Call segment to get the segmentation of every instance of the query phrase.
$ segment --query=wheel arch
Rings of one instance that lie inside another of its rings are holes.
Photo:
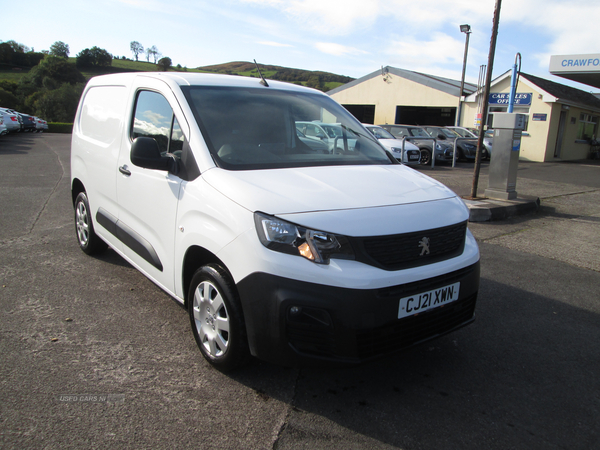
[[[71,194],[72,198],[72,204],[75,205],[75,201],[80,192],[85,192],[85,188],[83,184],[79,179],[75,178],[72,182]]]
[[[184,297],[184,305],[188,307],[188,292],[193,277],[196,271],[201,267],[211,263],[216,264],[223,268],[230,278],[234,280],[225,264],[215,254],[204,248],[199,246],[192,246],[187,249],[182,265],[182,285]]]

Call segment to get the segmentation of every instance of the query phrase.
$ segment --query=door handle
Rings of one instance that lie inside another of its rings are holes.
[[[124,165],[119,167],[119,172],[123,174],[123,175],[130,176],[131,174],[132,173],[128,170],[126,165]]]

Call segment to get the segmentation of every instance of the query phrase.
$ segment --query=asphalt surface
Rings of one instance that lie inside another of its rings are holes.
[[[348,369],[289,369],[259,362],[228,376],[207,365],[195,344],[185,310],[109,249],[101,258],[90,258],[77,249],[69,191],[69,136],[56,134],[6,135],[0,141],[0,449],[139,448],[284,449],[600,449],[600,166],[590,164],[520,163],[517,192],[540,197],[542,206],[536,213],[499,222],[469,224],[480,244],[482,276],[475,323],[454,333],[376,363]],[[419,169],[451,186],[458,194],[469,194],[474,166],[464,163],[455,168]],[[481,193],[487,186],[485,164],[480,181]]]

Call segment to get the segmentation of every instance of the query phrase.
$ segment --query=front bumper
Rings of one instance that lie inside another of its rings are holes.
[[[451,147],[443,147],[440,149],[436,148],[435,153],[435,155],[436,161],[451,162],[453,159],[453,148]]]
[[[304,282],[263,273],[254,273],[239,282],[237,286],[243,308],[251,352],[258,358],[282,365],[356,364],[385,356],[455,330],[473,321],[479,283],[479,262],[471,266],[437,277],[410,283],[378,289],[362,290],[336,287]],[[449,285],[460,281],[460,296],[455,302],[402,319],[397,319],[400,298]]]

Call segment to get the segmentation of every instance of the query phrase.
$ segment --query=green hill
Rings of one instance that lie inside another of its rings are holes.
[[[353,80],[353,78],[321,71],[311,71],[300,69],[288,68],[279,66],[258,64],[260,71],[265,78],[275,80],[290,82],[316,88],[323,91],[327,91]],[[252,62],[231,62],[229,63],[200,67],[197,69],[203,72],[238,75],[242,76],[259,77],[256,65]]]
[[[323,91],[327,91],[353,80],[353,78],[321,71],[313,71],[270,65],[258,64],[264,77],[270,79],[294,83],[316,88]],[[255,64],[251,62],[230,62],[222,64],[193,68],[174,66],[169,69],[171,71],[186,72],[215,73],[255,77],[259,77]],[[112,65],[107,67],[87,68],[80,71],[88,79],[94,76],[112,73],[133,72],[143,71],[147,72],[160,70],[156,64],[142,61],[135,61],[127,59],[112,59]],[[19,81],[21,77],[29,72],[30,68],[24,67],[12,67],[0,64],[0,80]],[[72,57],[68,60],[74,64],[76,58]]]

